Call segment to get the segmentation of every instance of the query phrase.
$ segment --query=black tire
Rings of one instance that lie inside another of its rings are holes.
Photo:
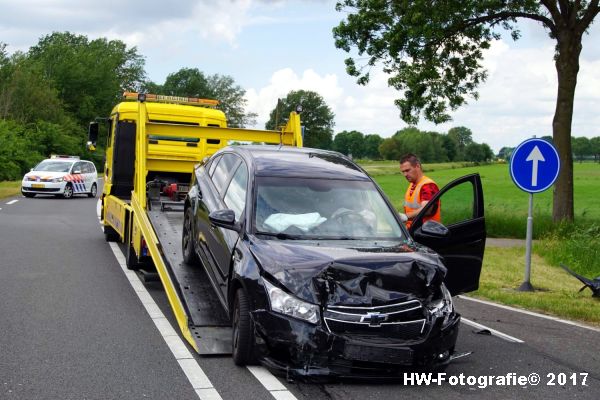
[[[73,186],[69,183],[67,183],[62,194],[62,197],[65,199],[70,199],[72,198],[74,193],[73,190]]]
[[[120,237],[119,233],[112,228],[113,227],[107,226],[106,225],[102,228],[104,228],[104,232],[105,240],[108,242],[115,242],[119,241]]]
[[[97,187],[96,183],[94,183],[91,188],[91,190],[89,194],[88,192],[88,197],[93,198],[95,198],[97,194]]]
[[[139,261],[132,244],[129,244],[126,256],[126,263],[127,269],[136,271],[140,269],[142,265]]]
[[[256,363],[256,359],[254,347],[255,342],[254,335],[254,325],[249,312],[249,304],[245,291],[241,288],[237,290],[235,297],[232,319],[232,355],[234,363],[239,366]]]
[[[198,257],[194,249],[194,242],[193,231],[192,227],[193,215],[191,207],[188,207],[185,212],[183,228],[182,241],[182,251],[184,262],[189,265],[198,265],[199,261]]]
[[[35,197],[35,195],[37,194],[33,193],[22,192],[23,196],[27,198],[31,198]]]

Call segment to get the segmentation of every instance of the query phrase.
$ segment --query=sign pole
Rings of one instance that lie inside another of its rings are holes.
[[[529,206],[527,222],[526,241],[525,269],[525,274],[524,281],[518,289],[518,291],[535,291],[531,283],[530,284],[531,268],[532,239],[533,223],[533,193],[529,193]]]
[[[516,289],[519,291],[535,291],[530,281],[531,275],[531,261],[533,226],[533,194],[547,190],[557,179],[560,169],[560,159],[558,153],[552,144],[542,139],[534,138],[523,141],[511,154],[509,171],[512,179],[517,186],[522,190],[529,193],[529,206],[527,222],[525,266],[525,275],[524,282]]]

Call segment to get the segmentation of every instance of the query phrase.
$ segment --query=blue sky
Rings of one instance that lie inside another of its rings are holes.
[[[399,94],[387,87],[386,76],[376,70],[370,84],[365,87],[359,86],[343,70],[346,53],[335,48],[331,31],[345,15],[335,11],[335,1],[327,0],[182,0],[167,2],[159,0],[100,1],[88,0],[0,0],[0,36],[10,52],[17,50],[25,51],[41,37],[54,31],[69,31],[94,38],[103,36],[122,40],[131,46],[137,46],[140,53],[146,57],[146,70],[150,79],[161,84],[167,75],[184,67],[197,68],[204,72],[230,75],[247,91],[248,109],[259,114],[258,127],[263,126],[278,97],[284,97],[290,90],[305,89],[320,92],[336,115],[335,132],[355,129],[367,134],[375,132],[386,138],[406,126],[392,102]],[[521,22],[523,37],[516,43],[509,39],[498,40],[487,53],[484,63],[489,72],[489,78],[480,88],[480,99],[454,112],[452,122],[437,126],[422,120],[418,128],[443,132],[454,126],[465,126],[472,129],[475,141],[488,143],[496,151],[503,146],[515,146],[526,138],[551,134],[551,124],[555,106],[556,74],[552,60],[554,44],[538,24]],[[596,22],[584,40],[576,98],[573,125],[573,136],[600,137],[600,22]]]

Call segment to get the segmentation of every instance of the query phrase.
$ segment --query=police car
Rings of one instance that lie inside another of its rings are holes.
[[[43,160],[28,173],[23,177],[21,191],[25,197],[33,197],[37,194],[51,194],[69,199],[76,194],[86,194],[90,197],[95,197],[97,193],[97,172],[95,166],[92,162],[84,160],[80,160],[78,156],[53,155],[50,159]]]

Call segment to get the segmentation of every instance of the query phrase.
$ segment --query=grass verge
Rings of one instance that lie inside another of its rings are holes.
[[[5,198],[15,196],[19,194],[20,192],[21,181],[4,181],[0,183],[0,198]]]
[[[551,265],[543,258],[536,254],[532,256],[531,284],[538,290],[534,292],[519,292],[515,290],[524,280],[524,259],[525,251],[524,247],[515,247],[505,248],[487,247],[484,260],[479,290],[470,294],[471,296],[567,319],[580,321],[595,326],[600,326],[600,299],[593,298],[588,288],[582,292],[578,292],[582,285],[579,281],[560,268]],[[534,249],[540,251],[543,249]]]

